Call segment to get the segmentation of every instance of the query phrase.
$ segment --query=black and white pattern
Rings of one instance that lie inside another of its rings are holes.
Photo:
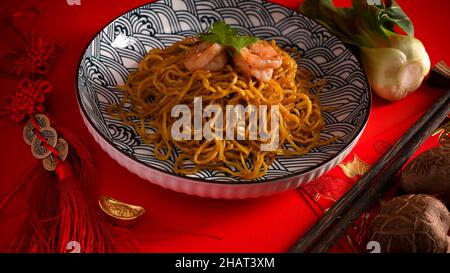
[[[326,29],[314,21],[282,6],[257,0],[248,1],[228,0],[164,0],[140,7],[121,16],[100,31],[87,48],[81,60],[78,73],[78,100],[86,119],[104,139],[130,158],[167,173],[173,173],[173,163],[177,155],[175,150],[169,161],[161,161],[154,158],[154,147],[144,144],[134,129],[109,116],[106,110],[110,104],[119,102],[121,94],[117,91],[116,86],[124,83],[129,73],[135,69],[142,58],[150,49],[167,47],[175,42],[204,31],[218,20],[223,20],[241,32],[269,40],[275,39],[281,47],[298,49],[302,56],[298,62],[300,67],[308,69],[317,77],[328,79],[328,83],[320,98],[323,106],[334,106],[336,110],[324,113],[325,127],[321,134],[322,140],[335,136],[341,136],[340,141],[324,147],[316,148],[307,155],[289,158],[280,157],[271,165],[267,174],[260,181],[280,179],[317,168],[330,161],[347,148],[361,132],[368,118],[370,106],[370,92],[365,75],[357,59],[343,43]],[[238,183],[239,179],[214,171],[204,170],[192,176],[202,180]]]

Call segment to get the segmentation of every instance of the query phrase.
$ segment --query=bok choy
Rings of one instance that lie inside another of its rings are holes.
[[[346,43],[356,46],[359,50],[362,61],[370,84],[375,93],[386,100],[395,101],[403,98],[417,89],[430,69],[430,60],[422,42],[415,38],[413,25],[411,21],[395,1],[381,1],[377,4],[369,4],[376,1],[358,0],[353,0],[351,8],[336,8],[331,0],[305,0],[301,7],[301,12],[308,16],[317,20],[329,29]],[[394,27],[403,30],[406,34],[395,33]]]

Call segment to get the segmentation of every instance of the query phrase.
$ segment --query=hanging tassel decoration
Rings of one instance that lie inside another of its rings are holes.
[[[31,145],[32,154],[40,161],[21,179],[26,182],[18,183],[24,185],[29,184],[30,190],[28,199],[29,216],[24,224],[24,228],[18,240],[12,245],[11,252],[66,252],[71,249],[71,244],[78,244],[80,252],[111,252],[117,249],[117,243],[114,239],[115,235],[115,230],[103,216],[97,205],[98,195],[95,185],[95,170],[87,149],[71,134],[66,130],[58,129],[58,134],[50,125],[45,115],[30,116],[29,122],[24,127],[24,140]]]
[[[30,147],[32,155],[39,160],[22,178],[20,182],[0,201],[0,214],[13,196],[28,189],[28,215],[18,239],[11,245],[10,252],[110,252],[118,249],[118,243],[114,238],[118,230],[105,219],[98,205],[99,196],[95,185],[95,169],[87,148],[69,131],[51,126],[49,118],[45,115],[46,110],[45,103],[46,96],[53,90],[53,86],[45,77],[52,65],[58,46],[47,43],[35,34],[34,30],[39,14],[35,7],[16,12],[12,17],[12,27],[27,45],[23,50],[3,53],[0,57],[0,68],[9,68],[8,73],[19,78],[16,90],[5,99],[5,103],[0,109],[5,114],[14,122],[19,123],[28,120],[23,131],[23,138]]]

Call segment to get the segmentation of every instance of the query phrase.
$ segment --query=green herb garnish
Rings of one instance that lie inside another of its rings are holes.
[[[205,33],[200,35],[199,38],[204,41],[211,43],[216,43],[234,48],[238,54],[241,49],[256,42],[260,40],[256,37],[245,35],[239,35],[237,30],[228,25],[222,21],[216,21],[209,30]]]

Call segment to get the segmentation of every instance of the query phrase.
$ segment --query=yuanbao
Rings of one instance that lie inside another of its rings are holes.
[[[302,13],[317,20],[328,28],[346,43],[357,46],[370,84],[375,93],[384,99],[392,101],[400,100],[416,90],[430,70],[430,60],[422,42],[415,38],[413,25],[411,21],[395,1],[379,1],[379,5],[366,0],[353,0],[351,8],[336,8],[331,0],[305,0],[300,8]],[[394,32],[396,27],[404,31],[405,35]]]

